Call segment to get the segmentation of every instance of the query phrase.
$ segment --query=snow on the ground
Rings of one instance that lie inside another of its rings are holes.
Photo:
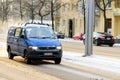
[[[63,61],[72,63],[84,66],[86,66],[94,68],[103,70],[112,72],[119,73],[120,75],[120,59],[112,58],[102,56],[94,55],[85,57],[81,57],[85,54],[83,53],[84,54],[78,53],[68,52],[64,51],[63,54],[63,58],[62,59]],[[78,42],[82,43],[82,41],[70,39],[61,39],[65,41]],[[6,45],[5,43],[0,42],[0,48],[3,47],[7,46]],[[120,46],[120,44],[116,44],[113,46]],[[2,55],[1,53],[0,57]]]
[[[106,57],[95,55],[84,57],[82,57],[84,54],[69,52],[64,51],[63,53],[63,57],[62,60],[66,62],[69,62],[80,65],[94,68],[98,69],[112,72],[117,73],[119,73],[120,75],[120,59]]]
[[[83,42],[82,40],[75,40],[71,38],[67,38],[63,39],[59,39],[62,41],[74,42],[84,43]]]
[[[5,43],[1,42],[0,43],[0,48],[3,47],[7,46],[6,45]]]

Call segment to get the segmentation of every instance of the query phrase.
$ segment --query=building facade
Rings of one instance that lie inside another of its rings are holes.
[[[55,29],[56,31],[60,31],[64,33],[65,35],[65,36],[69,37],[73,37],[73,35],[80,32],[83,33],[85,32],[84,21],[84,7],[83,0],[81,0],[79,3],[79,0],[69,0],[63,1],[65,0],[60,0],[60,3],[66,3],[66,5],[62,6],[59,11],[59,16],[55,16]],[[107,4],[106,11],[106,31],[105,31],[104,22],[105,22],[104,19],[103,11],[99,10],[101,9],[96,9],[96,6],[95,9],[95,23],[94,30],[95,32],[107,32],[113,35],[114,36],[116,36],[120,34],[120,25],[119,27],[120,23],[120,0],[112,0],[112,1],[108,6]],[[110,0],[106,0],[106,4],[107,2],[108,1]],[[100,4],[102,5],[101,2]]]

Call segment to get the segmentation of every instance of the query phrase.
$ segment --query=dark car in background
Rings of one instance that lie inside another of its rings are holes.
[[[99,46],[103,44],[108,45],[111,47],[114,45],[114,37],[111,35],[107,33],[103,32],[93,32],[93,44],[96,44],[94,45]],[[83,37],[83,41],[85,44],[85,34]]]
[[[64,39],[65,37],[65,35],[61,32],[55,32],[56,36],[59,38]]]

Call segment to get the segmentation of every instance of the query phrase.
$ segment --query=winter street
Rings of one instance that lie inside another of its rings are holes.
[[[82,41],[77,41],[70,39],[65,39],[63,40],[59,40],[62,42],[63,46],[63,54],[62,63],[59,65],[54,65],[53,62],[49,61],[39,61],[35,62],[33,61],[32,65],[26,65],[24,62],[23,58],[19,57],[16,57],[13,61],[8,59],[7,56],[7,54],[5,50],[6,44],[5,42],[0,42],[0,56],[1,62],[0,60],[1,65],[0,72],[2,72],[1,75],[1,80],[12,80],[17,78],[17,80],[20,80],[22,77],[22,80],[34,80],[32,79],[40,80],[41,77],[41,80],[53,80],[51,79],[58,80],[60,79],[65,80],[103,80],[119,80],[120,70],[120,61],[119,57],[120,55],[118,49],[120,48],[119,44],[115,44],[111,49],[116,49],[113,51],[116,51],[115,54],[105,52],[110,50],[104,50],[104,54],[102,50],[102,49],[100,49],[101,51],[99,52],[97,52],[98,49],[94,45],[95,49],[94,52],[95,54],[91,56],[86,57],[82,57],[82,56],[84,53],[84,46],[82,43]],[[72,48],[72,45],[70,49],[70,46],[67,44],[79,46],[77,50],[76,47]],[[103,46],[98,48],[104,48],[105,47],[107,49],[111,48],[107,46]],[[30,77],[33,71],[34,71],[34,75],[31,76],[33,77]],[[67,46],[69,46],[69,50],[68,48]],[[3,68],[5,69],[3,72]],[[47,74],[47,77],[43,77],[46,76]],[[83,46],[80,46],[81,44]],[[42,76],[37,76],[40,75]],[[101,52],[101,54],[99,53]],[[29,71],[28,69],[29,67]],[[77,44],[79,45],[76,45]],[[80,50],[79,48],[80,47]],[[4,66],[6,67],[3,67]],[[20,75],[22,76],[19,76]]]
[[[0,0],[0,80],[120,80],[120,0]]]

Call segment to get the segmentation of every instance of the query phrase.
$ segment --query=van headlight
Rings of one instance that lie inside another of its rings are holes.
[[[29,50],[37,50],[39,48],[34,46],[29,46]]]
[[[63,48],[60,46],[55,47],[59,50],[61,50]]]

